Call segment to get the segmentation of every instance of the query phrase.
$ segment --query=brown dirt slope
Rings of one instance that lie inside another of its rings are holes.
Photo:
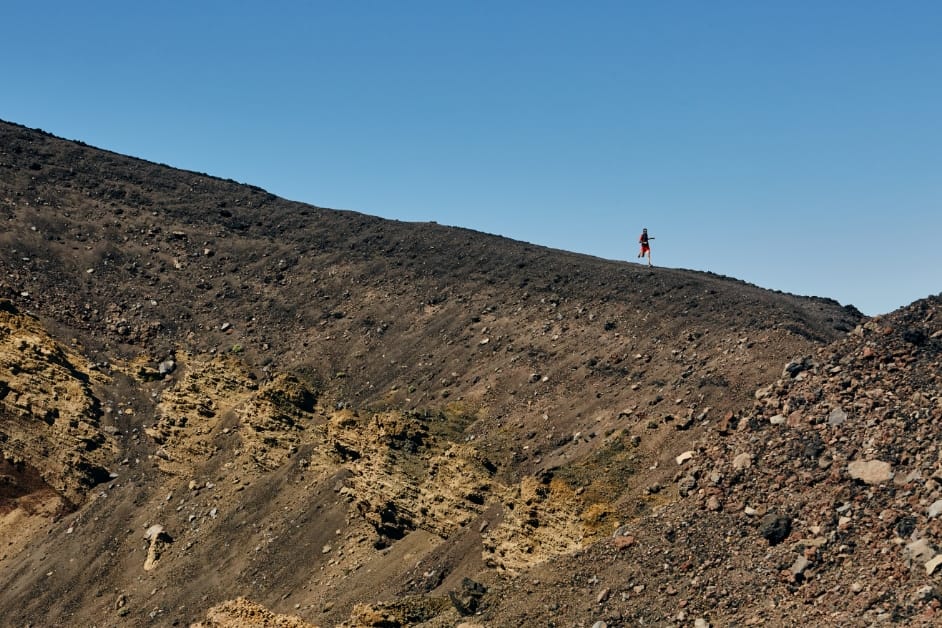
[[[222,617],[223,602],[241,597],[315,625],[544,625],[549,612],[561,626],[622,621],[635,587],[657,588],[668,572],[638,574],[639,560],[612,549],[612,534],[660,529],[709,538],[719,533],[738,489],[713,479],[705,461],[724,443],[716,433],[737,435],[771,411],[754,407],[756,390],[774,384],[788,361],[818,353],[859,326],[861,315],[830,300],[776,293],[713,274],[598,259],[435,224],[408,224],[285,201],[257,188],[126,157],[0,122],[0,214],[5,220],[0,265],[10,339],[32,329],[38,364],[1,378],[11,392],[34,391],[35,401],[0,416],[0,448],[4,452],[2,514],[10,539],[0,551],[0,614],[14,625],[180,625]],[[653,598],[645,613],[668,622],[676,597]],[[603,596],[601,574],[582,576],[599,559],[613,580]],[[767,584],[788,597],[811,581],[779,582]],[[677,456],[690,449],[693,456],[678,478]],[[801,492],[784,475],[780,490]]]

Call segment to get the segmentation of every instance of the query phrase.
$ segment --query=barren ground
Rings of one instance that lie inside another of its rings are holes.
[[[939,418],[937,299],[873,322],[833,301],[772,292],[709,273],[604,260],[435,224],[407,224],[285,201],[254,187],[125,157],[0,122],[0,293],[0,616],[11,626],[302,626],[563,626],[791,624],[811,617],[823,622],[850,599],[860,604],[845,625],[933,621],[936,519],[927,511],[939,489],[928,482],[938,466],[933,417]],[[856,459],[894,466],[894,482],[857,478]],[[786,514],[796,532],[770,543],[764,516]],[[896,442],[923,428],[919,447],[902,452]],[[853,531],[881,520],[885,533]],[[848,415],[834,426],[835,408]]]

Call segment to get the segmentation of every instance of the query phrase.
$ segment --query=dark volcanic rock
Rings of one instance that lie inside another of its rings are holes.
[[[768,541],[770,545],[775,545],[785,540],[791,532],[792,526],[792,518],[786,515],[768,514],[760,521],[759,528],[759,533]]]

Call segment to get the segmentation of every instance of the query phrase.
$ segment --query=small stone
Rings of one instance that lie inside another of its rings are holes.
[[[751,453],[742,453],[733,458],[733,465],[734,469],[739,470],[749,469],[752,465],[753,458]]]
[[[322,548],[322,554],[326,554],[331,552],[333,547],[329,544],[325,544]]]
[[[791,527],[792,521],[790,516],[771,513],[761,519],[759,527],[760,534],[768,541],[770,545],[775,545],[785,540],[791,532]]]
[[[165,530],[163,526],[159,524],[154,524],[147,528],[144,534],[144,539],[149,540],[154,539],[163,534]]]
[[[799,556],[792,565],[790,569],[793,575],[798,576],[802,575],[806,569],[811,565],[809,559],[804,556]]]
[[[606,601],[610,594],[610,588],[603,588],[598,594],[596,598],[596,604],[600,604]]]
[[[924,564],[928,575],[932,575],[942,562],[942,554],[938,554]]]
[[[682,453],[676,457],[676,464],[681,465],[692,458],[695,452],[689,450]]]
[[[788,363],[784,368],[782,373],[782,377],[789,376],[793,378],[803,371],[807,369],[807,364],[803,361],[793,361]]]
[[[770,418],[770,423],[773,425],[780,425],[786,423],[787,420],[786,417],[780,414],[776,414]]]
[[[828,417],[828,425],[834,427],[842,425],[847,419],[847,414],[841,408],[836,408],[832,410]]]
[[[801,539],[800,544],[810,548],[819,548],[824,546],[827,542],[827,537],[813,537],[811,538],[807,538]]]
[[[928,510],[928,516],[930,519],[938,517],[942,512],[942,498],[934,502],[930,506]]]
[[[851,478],[860,480],[871,485],[884,483],[892,479],[894,474],[889,463],[878,460],[859,460],[848,463],[848,472]]]
[[[913,600],[917,602],[923,602],[940,599],[940,592],[932,585],[927,584],[919,587],[913,595]]]
[[[936,551],[925,538],[921,538],[906,545],[906,554],[915,562],[927,563],[936,557]]]

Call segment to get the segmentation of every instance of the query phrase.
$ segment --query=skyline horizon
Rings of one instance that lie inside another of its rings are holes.
[[[558,2],[442,4],[426,0],[364,6],[286,1],[273,6],[217,2],[129,5],[109,0],[90,6],[51,0],[41,22],[29,3],[11,3],[6,16],[16,27],[0,43],[0,53],[10,60],[0,118],[125,155],[256,185],[289,200],[411,222],[433,221],[607,259],[632,261],[642,226],[655,235],[654,264],[707,271],[793,294],[823,295],[872,315],[884,314],[941,291],[942,248],[936,243],[942,228],[942,84],[930,77],[942,75],[942,4],[919,0],[895,8],[875,1],[765,5],[732,0],[706,5],[689,0],[652,6],[605,0],[586,8]]]

